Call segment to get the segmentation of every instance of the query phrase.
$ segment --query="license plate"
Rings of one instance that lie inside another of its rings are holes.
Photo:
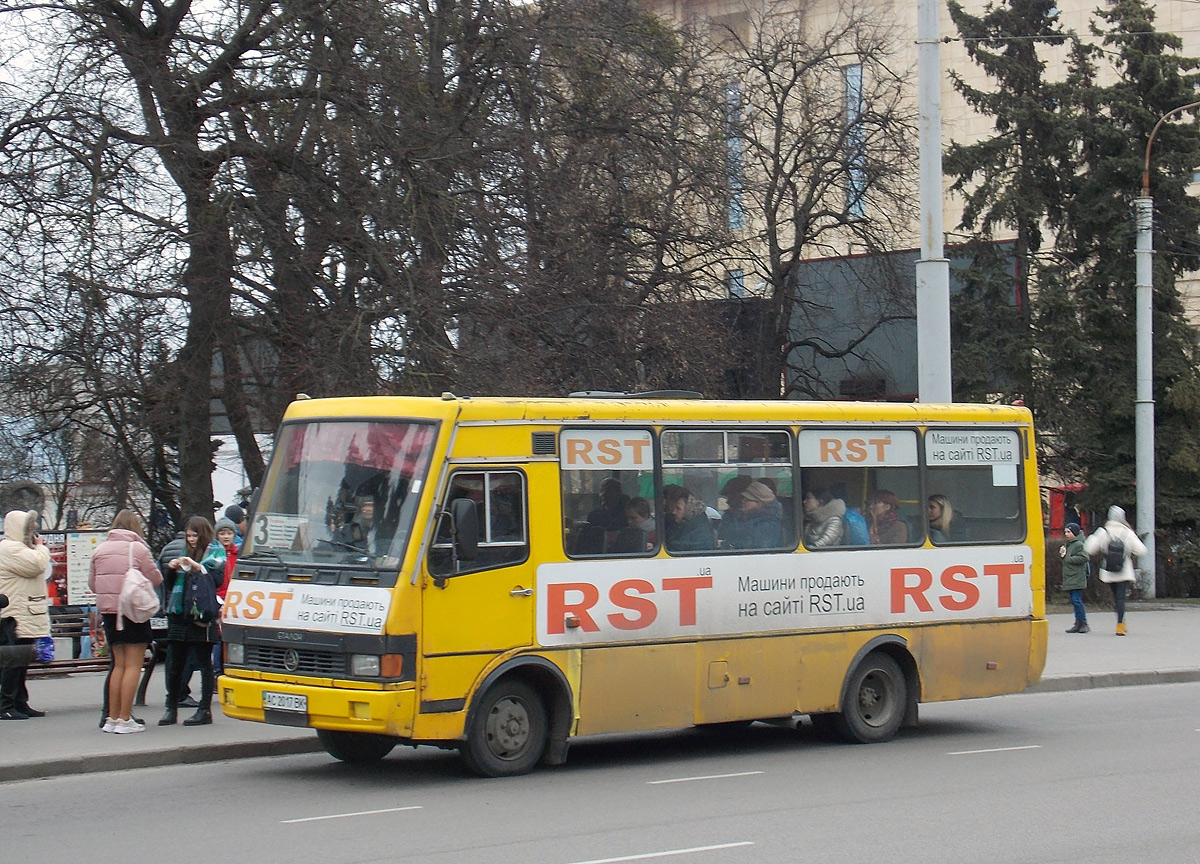
[[[307,713],[307,695],[300,695],[263,691],[263,709],[296,713]]]
[[[168,625],[167,617],[152,617],[149,622],[152,629],[158,630],[167,629]]]

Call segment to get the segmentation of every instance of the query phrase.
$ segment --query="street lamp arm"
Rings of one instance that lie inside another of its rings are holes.
[[[1144,168],[1142,178],[1142,197],[1146,198],[1150,196],[1149,185],[1151,149],[1156,135],[1162,126],[1171,116],[1190,109],[1200,107],[1200,100],[1176,108],[1165,113],[1157,122],[1150,133],[1145,150]]]

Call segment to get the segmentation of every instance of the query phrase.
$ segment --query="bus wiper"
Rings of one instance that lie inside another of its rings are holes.
[[[341,548],[357,553],[363,557],[367,557],[367,550],[361,547],[335,540],[319,539],[315,543],[322,543]]]
[[[277,561],[282,561],[281,556],[272,549],[261,549],[257,548],[248,555],[242,556],[242,560],[247,560],[262,556],[269,556],[273,558]]]

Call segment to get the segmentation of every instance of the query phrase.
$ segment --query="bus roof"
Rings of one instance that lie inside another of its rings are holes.
[[[865,422],[922,423],[926,422],[1007,423],[1031,423],[1031,414],[1027,407],[970,403],[947,404],[784,400],[728,400],[625,398],[537,398],[463,397],[445,394],[441,397],[375,396],[299,400],[292,403],[285,414],[284,421],[324,418],[375,417],[426,418],[458,422],[503,421],[562,423],[589,421],[679,422],[684,421],[797,423],[804,422],[860,423]]]

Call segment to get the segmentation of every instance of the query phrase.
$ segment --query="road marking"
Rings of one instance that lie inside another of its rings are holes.
[[[753,841],[741,841],[730,843],[657,852],[637,854],[625,856],[591,860],[579,862],[573,862],[573,864],[617,864],[617,862],[623,862],[689,854],[693,853],[726,849],[754,845]]]
[[[715,775],[708,775],[679,778],[651,781],[647,781],[647,785],[657,785],[675,783],[727,778],[757,775],[763,774],[763,771],[747,771],[743,772]]]
[[[1026,745],[1019,746],[961,751],[948,752],[947,755],[969,755],[987,753],[1003,752],[1025,750],[1036,749],[1040,749],[1040,745]]]
[[[424,809],[420,806],[408,806],[401,807],[327,815],[285,820],[281,820],[280,824],[290,824],[361,816]]]

